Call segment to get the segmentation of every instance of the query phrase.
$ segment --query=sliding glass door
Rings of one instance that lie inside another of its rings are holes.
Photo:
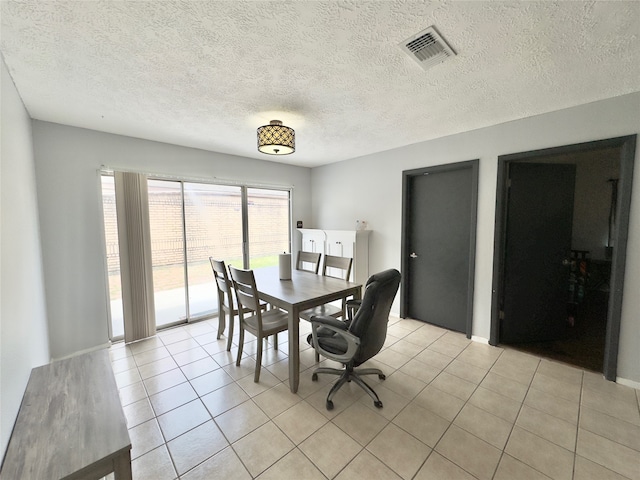
[[[154,300],[156,328],[161,328],[188,321],[209,318],[217,314],[217,293],[208,257],[224,260],[227,264],[247,268],[257,268],[278,264],[278,254],[290,251],[290,190],[272,189],[147,178]],[[118,242],[113,176],[103,175],[103,202],[111,305],[112,339],[121,338],[123,330],[122,300],[119,269]]]

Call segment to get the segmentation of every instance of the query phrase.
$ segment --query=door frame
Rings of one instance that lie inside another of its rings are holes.
[[[411,199],[411,179],[418,176],[454,171],[464,169],[471,169],[472,181],[470,226],[468,287],[467,298],[467,314],[465,331],[466,337],[470,339],[472,335],[473,307],[475,272],[476,242],[479,168],[479,159],[427,167],[403,171],[402,190],[402,225],[401,254],[401,266],[402,272],[409,272],[409,226]],[[404,273],[401,280],[400,311],[400,318],[406,318],[409,310],[409,289],[407,288],[408,274]]]
[[[504,263],[506,227],[506,218],[508,203],[508,167],[511,162],[525,161],[543,157],[580,153],[609,148],[620,147],[620,174],[618,183],[617,222],[615,229],[616,246],[613,250],[605,345],[603,372],[606,379],[612,381],[616,380],[625,267],[634,165],[636,141],[637,135],[626,136],[530,151],[498,156],[498,167],[496,201],[496,213],[494,238],[491,323],[489,345],[499,345],[500,305],[504,280]]]

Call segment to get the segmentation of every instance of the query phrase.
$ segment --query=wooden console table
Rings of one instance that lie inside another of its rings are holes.
[[[103,349],[45,365],[32,370],[0,473],[0,478],[9,480],[30,479],[99,479],[114,471],[116,480],[131,480],[131,443],[107,349]]]

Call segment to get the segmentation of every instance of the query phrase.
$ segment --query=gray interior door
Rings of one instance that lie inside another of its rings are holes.
[[[405,215],[403,259],[403,266],[406,270],[402,310],[407,316],[470,335],[472,310],[477,190],[477,160],[409,173],[405,180]]]
[[[515,162],[509,164],[509,174],[510,184],[507,205],[503,294],[500,334],[501,341],[507,343],[543,341],[561,338],[566,327],[570,267],[563,263],[570,258],[571,248],[575,177],[575,165],[559,164],[524,163]]]

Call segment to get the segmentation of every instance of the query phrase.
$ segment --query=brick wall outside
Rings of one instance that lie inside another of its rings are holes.
[[[225,260],[242,258],[242,217],[240,195],[199,191],[194,201],[192,196],[186,196],[185,214],[189,263],[207,262],[210,255]],[[258,192],[249,197],[248,214],[251,251],[251,257],[268,256],[289,250],[289,211],[288,198],[276,197]],[[182,210],[180,192],[163,191],[157,193],[149,192],[149,208],[153,262],[153,266],[167,266],[183,263]],[[115,209],[115,195],[106,188],[103,193],[106,245],[108,268],[110,275],[119,271],[119,265],[117,228]]]

